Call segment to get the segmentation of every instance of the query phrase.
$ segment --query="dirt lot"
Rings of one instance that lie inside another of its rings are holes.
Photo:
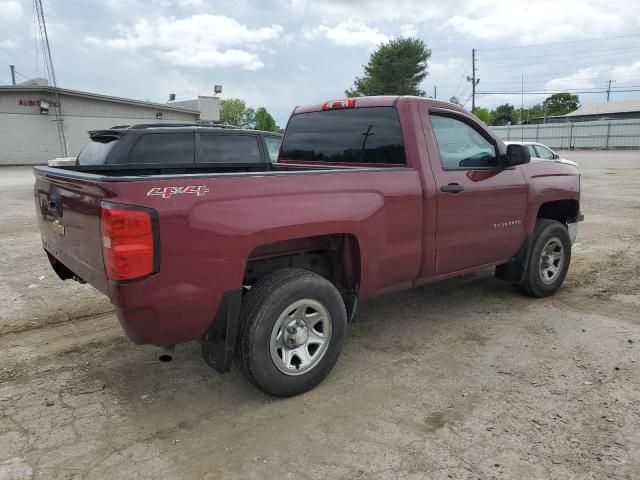
[[[574,152],[564,155],[582,163],[585,221],[582,225],[566,284],[552,299],[536,300],[521,297],[508,285],[494,280],[489,272],[381,298],[362,306],[356,323],[350,325],[344,352],[335,371],[318,389],[288,401],[269,398],[247,384],[237,370],[222,376],[202,364],[198,344],[178,346],[174,363],[157,363],[155,349],[136,347],[124,337],[110,303],[89,286],[57,280],[42,253],[31,194],[32,177],[29,169],[0,168],[0,392],[0,479],[275,479],[572,478],[640,479],[640,152]]]

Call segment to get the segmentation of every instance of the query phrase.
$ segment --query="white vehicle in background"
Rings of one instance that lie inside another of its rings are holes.
[[[74,166],[76,163],[76,157],[58,157],[60,158],[49,159],[48,162],[48,166]]]
[[[575,162],[562,158],[547,146],[540,143],[534,142],[527,142],[505,141],[505,145],[514,144],[524,145],[529,151],[532,158],[548,161],[555,161],[569,164],[573,165],[577,167],[579,165]]]

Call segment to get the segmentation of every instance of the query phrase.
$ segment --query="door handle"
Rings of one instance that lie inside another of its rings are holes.
[[[457,183],[448,183],[450,184],[441,186],[440,190],[443,192],[448,193],[458,193],[464,191],[464,186]]]

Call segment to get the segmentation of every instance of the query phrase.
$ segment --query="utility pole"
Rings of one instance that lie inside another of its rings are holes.
[[[64,129],[64,120],[59,92],[58,90],[57,81],[53,64],[43,8],[42,0],[34,0],[35,12],[37,19],[37,26],[39,30],[41,44],[47,73],[50,85],[52,86],[54,101],[52,106],[54,109],[55,114],[60,146],[62,157],[68,157],[68,151]]]
[[[608,103],[610,99],[611,86],[612,82],[615,82],[615,80],[608,79],[608,86],[606,91],[607,95],[606,100]]]
[[[12,85],[16,85],[15,74],[15,65],[10,65],[11,76],[12,80]]]
[[[522,80],[521,87],[521,116],[520,120],[521,124],[521,141],[524,142],[524,75],[522,75],[521,80]]]
[[[436,99],[437,99],[437,87],[438,86],[434,85],[434,94],[433,98]]]
[[[472,86],[472,108],[471,110],[473,114],[475,111],[475,105],[476,85],[479,83],[480,79],[476,79],[476,49],[472,49],[472,77],[467,76],[467,81],[471,82]]]

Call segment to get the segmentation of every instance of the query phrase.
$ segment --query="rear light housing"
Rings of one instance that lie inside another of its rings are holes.
[[[101,206],[100,222],[103,256],[106,274],[110,280],[119,281],[125,281],[143,278],[158,271],[159,263],[159,242],[157,212],[152,209],[103,202]]]
[[[348,99],[331,101],[323,103],[322,109],[323,111],[327,110],[348,109],[355,108],[356,102],[356,98],[350,98]]]

